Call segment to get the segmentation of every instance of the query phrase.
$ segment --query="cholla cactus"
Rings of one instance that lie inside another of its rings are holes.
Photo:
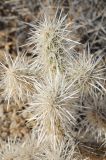
[[[24,102],[27,98],[34,90],[34,86],[33,84],[35,80],[36,74],[34,74],[35,71],[30,70],[30,64],[27,63],[29,62],[25,59],[25,55],[20,55],[20,54],[13,60],[11,56],[6,54],[5,53],[5,58],[4,62],[0,62],[0,69],[1,67],[0,76],[0,86],[2,90],[2,95],[8,102],[8,106],[11,100],[12,100],[19,105],[21,103],[19,102]]]
[[[19,160],[33,160],[31,159],[36,160],[44,160],[44,159],[43,156],[44,158],[43,152],[44,154],[44,148],[46,148],[46,144],[40,144],[38,147],[37,142],[36,136],[32,133],[30,134],[32,135],[27,136],[23,143],[22,144],[20,150],[20,154],[18,158],[16,159]]]
[[[68,64],[68,73],[69,79],[76,81],[76,85],[80,88],[81,98],[85,98],[83,97],[88,96],[98,97],[97,93],[100,92],[102,94],[106,93],[105,84],[106,79],[105,76],[105,69],[106,71],[105,65],[102,60],[102,58],[101,56],[97,57],[94,56],[89,53],[90,52],[86,53],[85,50],[83,53],[79,53],[73,54],[69,60],[70,60]]]
[[[76,150],[76,145],[72,138],[64,139],[63,142],[62,140],[58,146],[57,144],[55,150],[51,144],[52,143],[46,143],[40,144],[38,147],[37,142],[37,140],[35,136],[36,135],[31,134],[30,136],[26,137],[26,140],[25,138],[24,142],[20,140],[20,141],[16,139],[12,139],[10,138],[6,143],[6,141],[1,143],[0,152],[0,156],[1,160],[36,160],[72,160],[80,160],[78,159],[85,160],[89,160],[88,158],[86,159],[82,157],[80,153]]]
[[[44,160],[80,160],[78,159],[83,160],[91,160],[87,157],[88,158],[84,158],[76,148],[77,145],[73,139],[74,138],[70,138],[66,139],[64,138],[63,142],[62,140],[61,143],[59,145],[58,144],[54,150],[53,146],[48,144],[46,148],[44,150],[44,156],[45,154],[44,158],[45,156]]]
[[[31,24],[32,29],[30,33],[28,44],[31,48],[31,56],[28,61],[26,54],[19,55],[14,59],[9,55],[5,54],[5,61],[0,62],[0,88],[2,91],[2,95],[9,105],[12,101],[18,104],[27,102],[27,104],[24,113],[28,113],[28,122],[33,121],[34,125],[33,129],[34,136],[29,137],[23,142],[11,141],[10,139],[7,143],[3,143],[0,150],[1,160],[64,160],[78,160],[84,158],[79,154],[76,142],[78,137],[72,134],[74,127],[80,130],[77,135],[83,134],[82,135],[84,139],[91,129],[94,132],[90,135],[96,137],[96,139],[105,137],[106,133],[106,120],[105,110],[106,109],[99,104],[97,106],[97,102],[98,97],[102,98],[106,93],[106,75],[105,71],[106,69],[102,56],[94,56],[89,53],[91,52],[75,53],[73,47],[78,43],[70,38],[70,32],[68,29],[68,25],[66,22],[66,16],[62,17],[62,11],[59,16],[56,12],[54,19],[48,16],[44,16],[44,21],[37,24]],[[89,103],[92,97],[92,105]]]
[[[43,22],[38,23],[38,25],[34,24],[31,25],[33,28],[30,33],[31,35],[29,38],[29,40],[28,45],[29,45],[33,46],[33,50],[32,50],[34,55],[38,55],[37,58],[34,59],[36,63],[40,64],[42,67],[43,71],[48,72],[46,71],[51,70],[53,71],[57,69],[58,68],[63,71],[65,63],[65,55],[68,54],[69,50],[78,42],[75,41],[70,39],[70,32],[68,29],[69,24],[68,24],[65,22],[66,18],[66,16],[62,17],[62,13],[61,12],[59,18],[57,18],[57,12],[54,17],[55,18],[51,17],[45,15],[44,20]]]
[[[5,142],[1,142],[0,153],[0,159],[3,160],[17,160],[18,156],[19,158],[20,152],[20,148],[21,144],[18,140],[14,139],[10,139],[12,138],[8,139],[7,143],[5,140]]]
[[[47,160],[69,160],[73,158],[74,158],[75,150],[75,141],[74,143],[73,139],[69,139],[71,140],[67,140],[61,141],[60,145],[57,145],[55,149],[54,150],[53,146],[49,146],[49,144],[45,150],[45,156]]]
[[[24,141],[16,139],[13,139],[9,138],[7,142],[5,141],[4,143],[3,141],[1,142],[0,153],[0,159],[3,160],[33,160],[31,159],[36,160],[42,160],[40,159],[44,160],[43,157],[44,157],[43,152],[44,154],[44,147],[46,146],[45,144],[38,146],[37,147],[37,142],[36,138],[32,133],[31,135],[26,137]]]
[[[35,126],[35,128],[37,128],[39,143],[45,140],[51,139],[50,140],[50,141],[53,145],[55,149],[56,144],[58,144],[62,139],[62,138],[66,131],[67,133],[69,128],[68,126],[69,124],[69,126],[75,122],[75,120],[73,116],[72,117],[71,105],[72,107],[78,92],[74,87],[74,86],[72,82],[71,83],[69,82],[67,83],[64,76],[63,76],[59,73],[58,72],[54,78],[50,73],[49,77],[48,75],[44,82],[38,84],[38,87],[36,87],[37,91],[37,93],[33,96],[33,100],[28,104],[30,105],[26,110],[26,112],[31,112],[33,116],[29,119],[29,121],[34,120],[36,121]]]
[[[75,109],[77,110],[76,116],[77,114],[76,118],[80,120],[79,121],[78,126],[80,126],[79,131],[79,135],[83,137],[85,134],[85,136],[89,134],[89,136],[94,137],[94,138],[96,141],[100,141],[102,138],[102,141],[104,141],[106,137],[106,115],[105,100],[98,98],[94,104],[94,102],[90,102],[90,100],[85,103],[85,107],[81,108],[79,108]]]

